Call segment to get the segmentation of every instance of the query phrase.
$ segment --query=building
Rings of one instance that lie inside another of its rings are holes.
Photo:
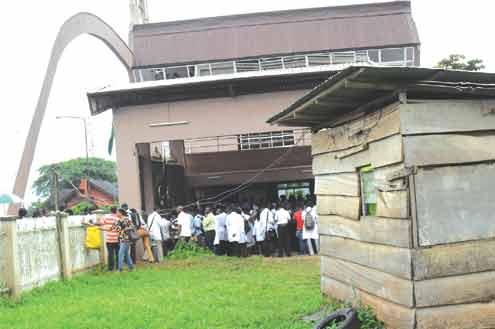
[[[118,190],[115,184],[107,181],[95,179],[82,179],[79,186],[79,190],[72,189],[65,189],[60,192],[60,205],[66,208],[71,208],[75,206],[79,203],[87,201],[88,199],[98,207],[110,206],[116,203],[118,199]]]
[[[307,9],[217,17],[180,21],[135,25],[130,35],[136,60],[132,72],[135,83],[105,88],[88,94],[92,115],[113,109],[116,138],[120,201],[148,210],[157,207],[162,208],[187,201],[209,198],[244,183],[250,184],[223,197],[273,199],[281,195],[308,194],[313,193],[309,133],[299,127],[281,128],[266,124],[263,120],[298,98],[336,72],[354,63],[368,63],[391,66],[417,66],[420,58],[419,40],[412,16],[409,0],[386,3]],[[337,103],[344,108],[351,107],[354,102]]]
[[[304,126],[312,129],[313,172],[315,176],[321,247],[321,288],[324,294],[347,301],[360,301],[373,307],[378,315],[391,329],[495,328],[495,312],[493,280],[495,276],[495,217],[492,198],[495,179],[495,74],[416,68],[393,68],[357,66],[349,68],[335,75],[296,101],[285,110],[269,119],[269,123],[285,126]],[[333,104],[335,99],[355,102],[353,106],[345,109]]]

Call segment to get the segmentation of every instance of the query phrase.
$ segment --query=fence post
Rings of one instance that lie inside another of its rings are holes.
[[[5,234],[6,241],[5,242],[5,250],[3,250],[5,257],[5,267],[4,278],[6,286],[9,290],[10,296],[15,300],[19,299],[22,291],[21,282],[21,276],[19,263],[17,261],[18,254],[17,233],[17,216],[11,216],[9,217],[0,217],[0,223],[3,227]]]
[[[56,218],[57,235],[58,239],[61,274],[62,280],[70,280],[72,277],[72,262],[70,254],[70,243],[69,228],[68,215],[62,212],[57,211],[55,214]]]
[[[100,263],[103,268],[106,265],[108,256],[108,252],[106,247],[106,243],[104,231],[100,228],[101,240],[101,245],[99,251]],[[97,223],[101,223],[102,217],[103,219],[104,211],[102,210],[96,210],[92,213],[96,215],[96,221]]]

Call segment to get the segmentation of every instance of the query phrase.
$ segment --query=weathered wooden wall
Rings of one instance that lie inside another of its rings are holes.
[[[493,283],[495,276],[495,209],[492,195],[495,182],[495,101],[430,101],[426,100],[392,105],[383,110],[334,128],[321,131],[313,136],[313,170],[315,175],[322,261],[322,292],[333,297],[353,301],[360,301],[372,306],[390,328],[444,329],[449,328],[495,328],[495,289]],[[362,216],[362,204],[358,168],[372,165],[377,181],[377,211],[374,217]]]
[[[495,101],[424,101],[419,103],[402,105],[400,109],[401,129],[403,135],[405,164],[409,168],[414,167],[415,209],[418,248],[412,254],[417,328],[428,329],[461,328],[495,328],[495,290],[492,283],[495,278],[495,217],[492,197],[495,180]]]
[[[402,139],[400,132],[399,104],[393,104],[382,111],[376,112],[338,127],[321,131],[313,136],[313,168],[315,176],[315,191],[319,216],[320,244],[322,280],[322,291],[330,296],[351,301],[361,301],[374,307],[380,317],[392,328],[412,329],[414,325],[414,294],[412,264],[412,226],[409,213],[409,201],[408,182],[406,177],[401,177],[391,180],[390,176],[404,170]],[[377,216],[362,216],[361,187],[359,169],[370,164],[374,169],[374,176],[377,193]]]

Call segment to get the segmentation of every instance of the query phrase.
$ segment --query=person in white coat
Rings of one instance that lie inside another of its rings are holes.
[[[255,239],[256,246],[258,254],[267,256],[266,255],[264,243],[265,239],[266,229],[267,226],[266,219],[267,216],[263,216],[263,217],[260,215],[256,217],[253,227],[253,235]]]
[[[161,227],[163,224],[163,219],[158,213],[155,208],[154,211],[148,216],[146,225],[150,236],[152,253],[153,253],[154,262],[159,263],[162,258],[162,248],[160,248],[162,244],[162,240]]]
[[[273,213],[270,209],[271,204],[267,203],[265,208],[261,211],[260,216],[260,220],[261,224],[259,225],[263,226],[264,231],[263,248],[263,255],[266,257],[271,256],[274,250],[274,245],[276,242],[275,221],[274,218]]]
[[[314,255],[318,253],[319,246],[318,243],[319,239],[318,228],[317,213],[316,209],[310,201],[302,212],[303,225],[303,229],[302,238],[306,242],[308,251],[310,255]]]
[[[215,241],[214,239],[215,253],[217,255],[225,255],[226,251],[228,238],[227,234],[226,223],[227,215],[224,210],[224,206],[219,206],[217,209],[217,214],[215,217]]]
[[[286,257],[290,257],[291,242],[289,232],[289,223],[291,220],[291,216],[285,204],[281,204],[279,208],[275,214],[275,220],[277,224],[278,246],[278,256],[283,257],[285,252]]]
[[[180,227],[180,233],[179,235],[180,239],[186,241],[184,242],[189,242],[190,239],[192,235],[193,219],[192,215],[187,212],[181,205],[177,209],[178,215],[177,219],[177,223]]]
[[[229,254],[230,256],[234,256],[241,257],[241,243],[243,243],[243,236],[245,235],[244,228],[244,218],[241,216],[240,211],[237,207],[233,207],[230,211],[226,218],[228,237],[230,253]]]

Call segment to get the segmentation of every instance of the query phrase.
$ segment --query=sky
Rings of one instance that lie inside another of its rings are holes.
[[[129,7],[127,0],[94,0],[34,1],[18,0],[2,2],[3,15],[0,21],[2,46],[0,54],[2,78],[0,82],[2,99],[0,126],[0,148],[1,152],[0,193],[11,192],[24,145],[33,114],[56,33],[66,19],[79,12],[92,12],[111,25],[124,40],[128,41],[129,17]],[[83,124],[79,120],[56,119],[56,115],[90,116],[86,92],[105,86],[128,81],[127,73],[121,64],[102,42],[89,36],[80,36],[68,46],[59,64],[40,134],[30,176],[30,186],[36,177],[38,168],[42,165],[84,156],[85,152]],[[420,34],[422,66],[431,67],[438,61],[452,53],[460,53],[470,57],[482,58],[488,72],[495,72],[495,54],[491,43],[492,37],[489,26],[495,7],[495,2],[486,0],[412,0],[413,15]],[[196,1],[186,0],[172,2],[161,0],[148,0],[151,22],[165,21],[265,11],[339,5],[381,1],[351,0],[252,0],[248,1],[230,0]],[[89,137],[90,155],[112,159],[116,156],[108,156],[107,147],[111,126],[111,110],[89,119]],[[25,202],[34,201],[31,191],[27,191]]]

